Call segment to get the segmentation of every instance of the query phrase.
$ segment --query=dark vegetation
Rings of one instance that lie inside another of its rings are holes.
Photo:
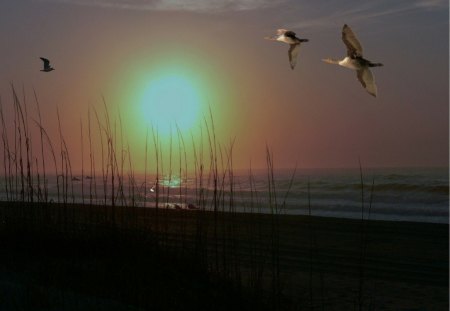
[[[370,219],[374,181],[367,194],[361,174],[361,220],[343,220],[314,217],[310,194],[307,216],[287,216],[283,212],[296,171],[284,196],[278,197],[274,160],[270,148],[266,149],[268,203],[261,201],[252,169],[247,172],[252,196],[246,207],[249,213],[236,213],[236,202],[240,185],[236,181],[233,168],[233,141],[225,146],[217,142],[212,114],[204,119],[202,138],[197,142],[192,136],[193,163],[188,163],[187,142],[179,130],[170,141],[170,154],[163,154],[161,140],[156,131],[150,128],[146,135],[144,184],[137,184],[130,148],[123,139],[121,119],[111,122],[106,103],[103,117],[96,111],[88,112],[88,125],[80,124],[81,153],[88,152],[88,165],[83,160],[80,181],[76,180],[59,116],[58,143],[53,142],[43,125],[37,95],[34,100],[38,118],[29,117],[25,95],[21,101],[16,91],[12,86],[14,119],[6,121],[0,104],[2,129],[4,190],[7,199],[0,204],[0,266],[3,279],[0,283],[0,307],[9,310],[227,310],[375,310],[388,298],[380,289],[380,282],[399,289],[399,297],[412,296],[396,283],[411,283],[448,290],[448,225],[371,223]],[[183,183],[177,188],[166,187],[160,183],[162,176],[178,175],[186,181],[189,167],[193,167],[192,177],[195,182],[195,202],[187,202],[187,187]],[[187,209],[171,210],[167,208],[170,196],[177,194],[179,206],[194,206],[192,210]],[[75,202],[74,183],[81,182],[82,202]],[[56,195],[51,195],[48,180],[55,175]],[[270,214],[258,214],[262,203],[270,207]],[[157,164],[151,178],[147,163],[148,159]],[[448,301],[441,296],[433,303],[448,307]],[[149,191],[154,191],[154,196],[147,200]],[[419,296],[411,300],[420,305]]]
[[[270,222],[270,234],[263,237],[258,223],[239,229],[234,202],[235,189],[232,154],[234,142],[225,148],[217,142],[212,114],[205,118],[200,141],[192,140],[194,163],[188,163],[185,138],[177,127],[175,136],[178,142],[178,159],[174,158],[174,137],[170,138],[170,153],[163,156],[161,139],[153,127],[146,133],[144,184],[137,184],[130,148],[124,140],[121,117],[112,123],[105,100],[103,117],[95,110],[89,111],[87,128],[80,123],[82,169],[80,179],[75,176],[58,109],[57,113],[58,127],[57,144],[44,127],[36,92],[33,101],[38,118],[28,116],[29,105],[24,94],[20,99],[15,87],[11,85],[14,119],[6,120],[1,104],[0,113],[2,127],[4,191],[7,203],[1,210],[1,227],[5,249],[26,260],[32,255],[37,265],[42,267],[42,271],[33,270],[30,276],[46,282],[42,286],[59,288],[66,279],[78,278],[74,289],[101,290],[100,295],[118,298],[132,305],[148,307],[154,303],[153,294],[170,303],[164,307],[180,308],[169,304],[181,305],[184,300],[188,307],[196,301],[199,308],[214,302],[227,308],[235,304],[245,309],[248,304],[252,309],[261,304],[277,309],[281,298],[277,232],[278,224],[273,216]],[[188,167],[193,167],[196,197],[195,202],[186,202],[187,187],[182,185],[175,190],[161,184],[162,175],[169,176],[169,185],[174,174],[187,179]],[[251,245],[250,260],[254,265],[244,267],[236,251],[243,233],[248,234],[254,241],[265,239],[270,242],[261,249],[256,245]],[[211,210],[213,222],[202,213],[196,213],[195,220],[187,224],[185,217],[192,211],[182,210],[174,216],[167,208],[172,191],[178,191],[179,204],[201,211]],[[267,148],[268,178],[272,216],[278,214],[281,208],[276,197],[272,155]],[[74,185],[81,181],[82,205],[76,205]],[[270,252],[270,275],[265,271],[267,263],[256,259],[263,253]],[[149,157],[156,164],[153,181],[147,180]],[[50,264],[52,258],[60,258],[64,274],[54,270],[55,265]],[[256,211],[258,203],[256,189],[252,189],[255,199],[249,208]],[[51,177],[55,177],[56,193],[52,195],[49,186]],[[88,149],[89,164],[84,165],[84,149]],[[151,202],[147,202],[147,194],[150,190],[155,192]],[[20,267],[20,261],[13,260],[11,268]],[[49,278],[57,283],[50,282],[43,275],[57,275]],[[167,273],[167,281],[163,282],[160,276]],[[153,151],[149,147],[149,135],[152,141]],[[174,291],[170,296],[165,287]],[[116,292],[123,288],[123,296]],[[145,209],[148,203],[153,209]],[[132,289],[127,285],[134,282]]]
[[[105,301],[118,310],[191,310],[197,308],[204,310],[223,310],[236,309],[243,310],[264,309],[264,300],[253,300],[253,294],[240,291],[228,280],[210,274],[206,268],[191,255],[173,253],[155,243],[151,236],[142,232],[111,229],[104,228],[100,235],[97,227],[95,236],[85,234],[66,234],[50,229],[36,231],[26,230],[3,232],[1,246],[4,251],[0,263],[17,278],[27,276],[24,282],[26,289],[14,293],[7,297],[2,297],[2,308],[20,306],[16,309],[37,310],[41,308],[45,310],[72,310],[101,309],[108,305]],[[71,298],[66,293],[76,293],[84,299]]]

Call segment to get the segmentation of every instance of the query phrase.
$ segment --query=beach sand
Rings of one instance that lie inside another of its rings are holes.
[[[360,308],[364,310],[448,310],[449,304],[449,225],[443,224],[379,221],[365,221],[333,218],[284,215],[269,215],[177,210],[111,207],[80,205],[57,205],[0,203],[2,249],[9,251],[11,263],[15,256],[26,256],[26,260],[19,260],[24,266],[32,266],[34,248],[25,247],[17,251],[18,244],[23,245],[42,234],[41,244],[50,238],[49,246],[57,240],[58,245],[69,244],[74,240],[97,244],[108,240],[111,245],[138,245],[140,249],[157,245],[158,249],[168,249],[179,265],[183,258],[192,258],[204,264],[210,271],[222,278],[236,281],[244,288],[261,288],[261,292],[276,298],[275,292],[284,298],[279,309],[292,309],[351,310]],[[127,249],[117,246],[114,256]],[[84,262],[83,248],[76,257]],[[73,259],[69,264],[69,270],[78,264]],[[75,285],[70,291],[81,294]],[[3,272],[11,267],[3,262]],[[12,280],[2,280],[3,288]],[[17,265],[14,273],[20,273]],[[36,272],[28,273],[31,278]],[[47,252],[41,248],[40,254]]]

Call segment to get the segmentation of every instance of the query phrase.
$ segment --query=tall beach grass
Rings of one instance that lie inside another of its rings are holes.
[[[26,98],[20,99],[15,88],[11,85],[14,120],[6,120],[4,113],[4,102],[0,100],[0,111],[3,151],[2,161],[5,199],[12,204],[1,210],[2,229],[14,226],[27,231],[33,230],[71,236],[76,235],[94,238],[111,233],[135,232],[146,242],[145,246],[157,253],[164,253],[179,258],[188,258],[204,267],[213,277],[230,283],[238,292],[260,299],[272,309],[295,309],[307,305],[311,309],[325,309],[325,281],[321,266],[312,262],[321,259],[313,224],[309,222],[310,242],[310,292],[293,298],[287,294],[289,271],[284,271],[281,249],[286,242],[281,240],[280,215],[284,215],[287,200],[296,175],[296,169],[292,170],[291,178],[284,196],[280,197],[276,177],[276,158],[269,146],[266,146],[266,190],[257,189],[257,181],[250,164],[248,179],[250,187],[250,201],[244,201],[246,213],[239,213],[236,204],[241,193],[234,167],[235,139],[224,145],[218,141],[212,110],[204,118],[199,137],[185,137],[176,125],[169,140],[168,151],[162,147],[161,136],[155,128],[149,127],[143,135],[144,154],[133,154],[125,138],[120,113],[117,119],[112,119],[105,99],[101,111],[90,109],[87,114],[87,127],[80,119],[81,179],[73,172],[73,165],[59,111],[56,107],[58,130],[56,139],[47,131],[41,114],[38,96],[34,93],[37,118],[29,115]],[[367,281],[364,270],[368,241],[369,228],[364,216],[365,195],[361,169],[362,204],[359,290],[355,300],[360,311],[365,305],[364,286]],[[138,159],[144,163],[143,181],[139,185],[134,162]],[[316,271],[320,278],[321,290],[318,296],[313,291],[313,275]],[[188,201],[188,178],[193,180],[195,195],[193,201]],[[308,181],[308,214],[310,218],[313,212]],[[74,189],[81,184],[81,200],[76,201]],[[261,205],[269,205],[270,214],[261,214]],[[52,195],[51,178],[55,178],[56,196]],[[268,202],[262,202],[261,190],[268,195]],[[179,181],[176,188],[170,187],[175,178]],[[369,213],[373,202],[370,194]],[[88,161],[85,165],[85,152]]]

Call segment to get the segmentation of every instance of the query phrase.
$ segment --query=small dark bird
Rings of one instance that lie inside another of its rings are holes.
[[[54,68],[50,66],[50,61],[48,59],[41,57],[40,58],[43,62],[43,69],[39,70],[45,72],[49,72],[56,69],[54,69]]]
[[[284,29],[278,29],[277,31],[277,35],[272,37],[265,37],[265,39],[274,41],[278,41],[286,43],[290,45],[290,49],[289,49],[288,53],[291,69],[295,69],[294,68],[296,64],[300,48],[300,44],[303,42],[307,42],[310,40],[306,39],[301,39],[297,37],[296,38],[296,33],[292,31]]]

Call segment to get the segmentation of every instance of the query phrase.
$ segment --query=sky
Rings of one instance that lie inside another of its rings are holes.
[[[105,102],[114,128],[122,128],[120,135],[132,151],[135,167],[142,170],[145,141],[157,127],[160,144],[178,146],[178,130],[187,145],[201,146],[197,136],[207,137],[206,125],[211,130],[211,113],[217,140],[226,154],[233,150],[233,164],[236,168],[265,167],[267,145],[272,151],[276,167],[329,168],[357,167],[360,159],[365,167],[410,167],[449,166],[449,9],[447,0],[381,0],[377,1],[331,0],[326,1],[262,0],[1,0],[0,5],[0,39],[2,43],[0,69],[0,98],[11,140],[14,119],[11,83],[26,105],[32,134],[38,143],[38,130],[32,120],[37,118],[34,91],[38,99],[45,128],[58,147],[58,112],[74,169],[80,168],[81,157],[86,161],[88,115],[94,128],[96,111],[105,125]],[[378,89],[377,99],[371,96],[363,89],[352,70],[322,62],[323,57],[343,58],[347,52],[340,36],[343,24],[348,24],[362,43],[365,58],[385,65],[373,69]],[[288,60],[288,45],[263,39],[274,34],[279,27],[289,29],[310,41],[302,44],[297,66],[291,71]],[[164,130],[164,121],[158,120],[165,113],[177,115],[177,125]],[[39,57],[49,58],[55,70],[48,73],[41,72],[42,64]],[[163,103],[164,112],[153,106],[154,102]],[[85,133],[82,145],[80,123]]]

